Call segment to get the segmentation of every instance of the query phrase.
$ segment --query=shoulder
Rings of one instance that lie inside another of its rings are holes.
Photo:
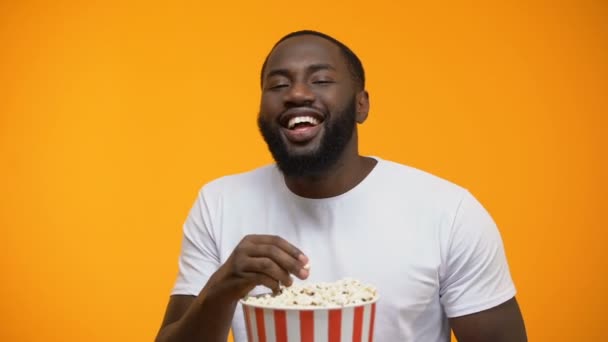
[[[405,164],[385,159],[375,157],[378,161],[378,171],[376,179],[376,186],[390,189],[394,192],[406,197],[410,197],[418,201],[429,201],[436,204],[441,204],[447,202],[452,203],[459,202],[469,192],[466,188],[454,182],[427,171]]]
[[[220,197],[231,194],[240,194],[268,190],[268,186],[276,182],[280,175],[274,164],[268,164],[248,171],[237,173],[229,174],[212,180],[203,185],[200,189],[200,195],[206,197]]]

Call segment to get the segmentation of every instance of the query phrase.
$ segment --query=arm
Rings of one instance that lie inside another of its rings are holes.
[[[516,299],[512,298],[506,302],[493,308],[476,313],[450,319],[450,324],[456,337],[459,342],[527,342],[527,337],[523,319]]]
[[[221,293],[213,293],[213,286],[206,286],[198,297],[194,296],[178,295],[171,296],[166,311],[165,316],[156,340],[157,342],[166,341],[226,341],[230,330],[230,323],[235,311],[236,301]],[[220,277],[217,273],[213,277]],[[213,283],[212,278],[209,283]]]
[[[457,340],[461,342],[523,342],[527,341],[523,319],[515,297],[515,287],[511,278],[502,239],[495,223],[488,213],[470,193],[466,193],[461,201],[450,230],[450,236],[445,245],[444,273],[442,273],[441,300]]]
[[[279,237],[259,235],[261,236],[247,236],[242,240],[225,263],[213,274],[198,296],[172,296],[167,307],[164,320],[156,339],[157,342],[184,342],[188,341],[207,342],[225,342],[228,337],[231,323],[238,301],[256,286],[263,285],[275,291],[279,290],[279,282],[288,286],[294,282],[289,274],[293,274],[302,279],[308,278],[308,272],[304,267],[308,261],[301,251]]]

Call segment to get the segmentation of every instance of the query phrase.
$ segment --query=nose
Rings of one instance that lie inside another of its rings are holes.
[[[310,104],[315,101],[315,95],[308,85],[302,82],[297,82],[291,85],[289,91],[285,95],[285,100],[286,104],[297,105]]]

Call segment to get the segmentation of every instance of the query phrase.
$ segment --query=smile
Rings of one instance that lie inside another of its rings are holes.
[[[312,116],[295,116],[297,117],[292,117],[288,122],[287,127],[289,130],[296,129],[304,127],[317,126],[320,122],[319,120]]]
[[[289,109],[280,116],[278,122],[281,127],[281,131],[286,139],[293,144],[303,145],[313,140],[323,128],[322,124],[325,119],[325,115],[316,109],[305,107],[297,107]]]

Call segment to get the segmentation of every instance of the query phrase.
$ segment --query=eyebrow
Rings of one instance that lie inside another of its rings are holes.
[[[330,64],[324,63],[320,63],[318,64],[313,64],[307,67],[307,73],[313,73],[322,70],[331,70],[335,71],[337,69]],[[272,69],[274,70],[270,70],[266,76],[266,78],[269,78],[273,76],[283,76],[287,77],[291,75],[291,72],[287,69]]]

